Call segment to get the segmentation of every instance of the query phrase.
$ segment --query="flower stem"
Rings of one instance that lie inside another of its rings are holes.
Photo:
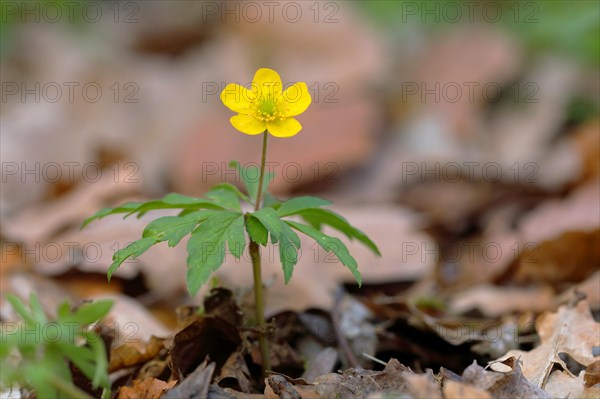
[[[259,344],[262,358],[263,376],[265,371],[270,369],[269,346],[266,338],[264,308],[264,301],[261,268],[261,259],[259,245],[255,242],[251,240],[249,250],[252,261],[253,269],[254,288],[256,312],[256,320],[259,331]],[[267,146],[268,130],[263,133],[263,140],[261,164],[260,171],[258,189],[255,202],[255,211],[259,210],[261,203],[265,170]]]
[[[262,159],[261,157],[260,175],[259,178],[258,189],[255,202],[255,211],[259,210],[260,208],[263,191],[264,176],[266,160],[267,145],[268,131],[265,130],[263,134]]]

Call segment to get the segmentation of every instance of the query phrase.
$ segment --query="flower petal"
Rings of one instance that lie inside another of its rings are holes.
[[[234,128],[235,128],[243,133],[250,135],[256,135],[262,133],[266,130],[265,122],[259,120],[247,115],[238,114],[238,115],[231,117],[230,121]]]
[[[254,94],[249,90],[244,87],[237,84],[231,83],[233,84],[228,84],[222,92],[220,97],[223,104],[233,111],[244,114],[249,114],[251,111],[251,106],[250,101],[254,98]]]
[[[298,82],[288,88],[283,92],[283,96],[285,103],[285,107],[284,114],[287,116],[295,116],[300,114],[304,112],[308,107],[311,103],[311,96],[308,90],[306,83],[302,82]]]
[[[283,138],[291,137],[297,134],[302,128],[301,124],[294,118],[287,118],[283,120],[278,120],[271,122],[267,122],[267,129],[273,136]]]
[[[252,85],[252,92],[260,97],[274,98],[279,97],[282,93],[282,83],[279,74],[274,70],[267,68],[261,68],[255,73]]]

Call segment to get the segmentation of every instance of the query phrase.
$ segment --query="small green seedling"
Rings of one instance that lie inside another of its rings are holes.
[[[103,398],[109,392],[110,384],[107,371],[108,367],[105,345],[100,336],[89,329],[90,325],[102,319],[110,310],[112,303],[109,299],[84,304],[72,312],[68,304],[64,303],[58,307],[56,320],[51,321],[47,318],[37,297],[33,293],[30,297],[30,308],[26,307],[20,299],[12,295],[7,295],[7,300],[23,320],[21,323],[2,323],[2,338],[0,344],[0,362],[2,373],[2,386],[7,387],[17,385],[34,388],[38,398],[93,398],[74,385],[68,361],[78,368],[92,382],[93,389],[104,388]]]
[[[233,83],[228,85],[221,94],[222,103],[239,114],[230,119],[231,124],[242,133],[253,135],[263,135],[261,167],[251,166],[245,167],[234,161],[229,165],[236,168],[245,186],[246,194],[227,182],[216,185],[200,199],[172,193],[159,200],[144,202],[129,202],[115,208],[105,208],[83,222],[83,228],[92,221],[113,214],[136,215],[140,217],[150,211],[162,209],[178,209],[178,215],[162,217],[149,223],[143,232],[142,238],[114,253],[113,262],[108,271],[108,279],[124,261],[141,255],[154,245],[166,241],[172,248],[186,236],[191,235],[187,244],[187,287],[191,295],[195,295],[199,289],[224,262],[226,248],[239,260],[247,246],[252,260],[256,311],[263,368],[269,369],[269,354],[264,328],[265,323],[261,271],[260,246],[265,246],[270,242],[279,244],[279,254],[286,284],[291,279],[294,267],[297,263],[300,240],[296,232],[309,236],[327,252],[333,253],[352,273],[360,286],[361,279],[357,263],[341,240],[324,234],[320,229],[326,224],[352,239],[356,239],[380,256],[377,246],[360,230],[350,225],[346,219],[331,210],[323,209],[332,202],[316,197],[304,196],[280,202],[267,193],[267,187],[273,176],[265,171],[268,134],[281,138],[292,137],[303,128],[294,117],[305,111],[312,101],[305,82],[299,82],[283,91],[280,76],[271,69],[263,68],[256,71],[251,90]],[[244,202],[253,208],[254,212],[242,212]],[[304,223],[290,218],[302,219]]]

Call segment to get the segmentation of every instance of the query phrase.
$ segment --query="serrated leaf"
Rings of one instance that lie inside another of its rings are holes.
[[[157,242],[156,238],[152,237],[147,237],[133,242],[126,246],[122,249],[114,253],[113,258],[113,262],[109,268],[107,275],[108,280],[110,281],[112,274],[120,267],[123,262],[132,257],[136,258],[145,252]]]
[[[320,230],[323,224],[327,225],[341,232],[351,239],[356,239],[372,250],[375,253],[379,256],[381,256],[379,249],[374,242],[367,237],[365,233],[349,224],[347,220],[339,214],[327,209],[312,208],[297,212],[297,214],[315,228]]]
[[[342,263],[345,266],[352,272],[359,286],[362,284],[362,278],[358,269],[358,265],[355,259],[351,255],[343,242],[337,238],[329,236],[310,226],[291,221],[285,221],[288,225],[314,239],[320,247],[321,246],[326,252],[333,252]]]
[[[168,209],[198,210],[203,209],[224,210],[224,207],[209,199],[196,198],[174,193],[169,193],[161,199],[145,202],[130,202],[114,208],[105,208],[85,220],[82,224],[81,228],[83,228],[93,221],[114,214],[125,214],[124,218],[136,213],[141,217],[146,213],[153,210]]]
[[[109,208],[104,208],[99,211],[90,217],[84,220],[81,227],[83,229],[90,223],[95,220],[100,219],[106,216],[114,214],[126,213],[128,214],[133,211],[144,203],[140,202],[129,202],[120,206],[112,208],[108,207]]]
[[[251,216],[254,217],[260,221],[264,227],[268,230],[271,235],[271,241],[274,243],[278,242],[279,238],[283,232],[282,222],[278,214],[274,209],[269,207],[266,207],[252,213]]]
[[[215,185],[214,185],[209,192],[209,193],[213,191],[219,190],[223,190],[228,191],[236,195],[239,199],[249,203],[251,202],[250,198],[245,194],[240,191],[237,187],[229,183],[220,183]],[[210,197],[207,192],[206,196],[207,198],[211,198]]]
[[[263,193],[263,202],[262,206],[265,207],[271,207],[275,209],[279,209],[278,208],[281,204],[279,200],[278,200],[268,192]]]
[[[244,232],[244,216],[239,214],[239,217],[233,221],[229,228],[228,228],[226,237],[227,241],[227,245],[230,252],[238,259],[242,256],[246,244],[246,240]]]
[[[293,270],[298,261],[298,251],[301,244],[298,235],[286,224],[282,221],[283,230],[279,240],[279,253],[283,271],[285,284],[289,282],[292,276]]]
[[[297,214],[297,213],[308,209],[331,205],[331,202],[317,197],[309,196],[303,196],[301,197],[293,198],[281,204],[281,206],[276,210],[280,217],[282,217]]]
[[[229,165],[231,167],[235,167],[248,193],[252,203],[254,203],[257,196],[260,177],[260,168],[255,165],[251,165],[244,167],[237,161],[231,161]],[[268,185],[273,179],[274,174],[267,171],[265,171],[262,190],[263,194],[267,191]]]
[[[168,245],[171,247],[176,246],[184,236],[191,233],[198,224],[217,211],[207,210],[202,211],[195,211],[182,216],[167,216],[154,220],[147,225],[142,235],[143,238],[147,238],[151,237],[155,238],[157,242],[168,241]]]
[[[235,232],[230,231],[230,229],[238,230],[243,228],[243,215],[237,212],[224,211],[215,213],[202,222],[199,226],[192,234],[187,246],[188,255],[187,262],[188,267],[187,272],[187,284],[188,290],[192,296],[196,294],[199,289],[222,264],[225,256],[225,242],[234,243],[239,241],[239,234]]]
[[[236,211],[241,211],[241,206],[239,198],[235,193],[227,189],[220,187],[222,188],[213,188],[205,194],[205,196],[219,205],[226,209]]]
[[[207,199],[191,197],[175,193],[170,193],[161,199],[143,203],[137,208],[125,216],[128,216],[137,212],[139,218],[149,211],[163,209],[182,209],[195,210],[206,209],[221,210],[225,209],[224,207],[215,203],[214,201]]]
[[[253,213],[251,218],[255,217],[271,235],[271,242],[279,244],[279,253],[286,285],[291,278],[294,266],[298,263],[298,250],[300,247],[300,240],[296,233],[283,221],[279,217],[278,213],[272,208],[267,207]],[[266,237],[265,242],[266,245]]]
[[[268,241],[268,231],[257,218],[250,216],[246,218],[245,223],[246,230],[251,240],[261,245],[265,246]]]

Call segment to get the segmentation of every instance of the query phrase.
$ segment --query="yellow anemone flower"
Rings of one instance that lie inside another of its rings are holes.
[[[225,87],[221,94],[221,99],[224,105],[239,115],[232,116],[230,121],[234,128],[248,135],[256,135],[268,130],[274,137],[291,137],[298,133],[302,128],[300,124],[294,117],[305,111],[311,103],[311,98],[306,83],[302,82],[295,83],[284,91],[279,74],[272,69],[262,68],[255,73],[251,89],[232,83]]]

